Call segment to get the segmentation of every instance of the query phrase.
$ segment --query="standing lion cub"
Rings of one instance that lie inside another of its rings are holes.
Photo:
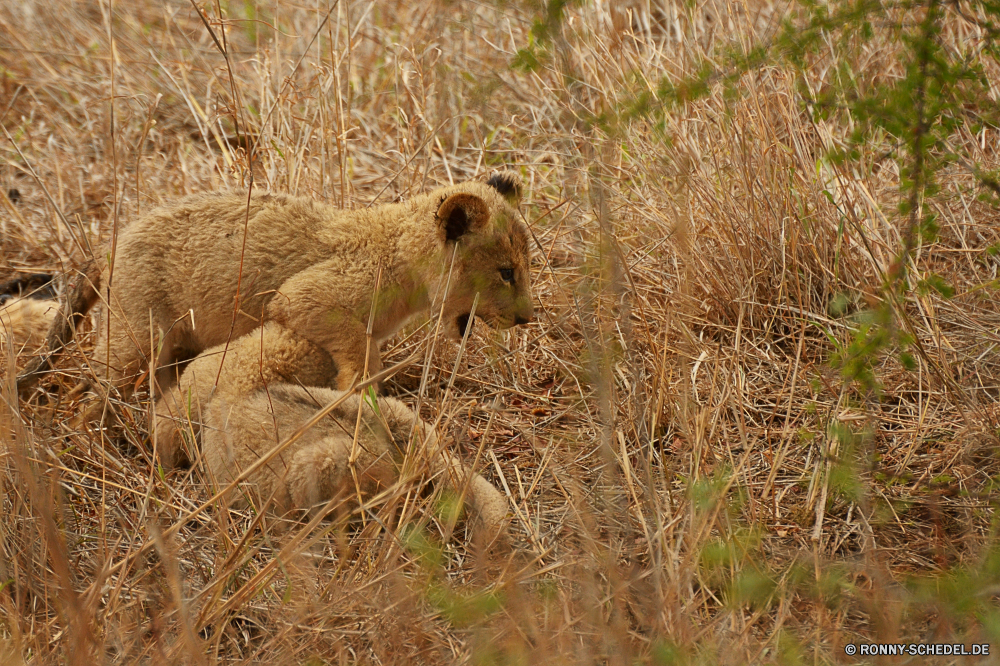
[[[76,322],[100,299],[106,320],[100,324],[93,364],[112,386],[126,394],[151,364],[161,392],[176,382],[180,366],[207,348],[239,338],[267,321],[275,321],[329,353],[336,367],[336,385],[343,390],[363,374],[366,355],[370,374],[381,368],[377,345],[398,330],[410,316],[429,309],[433,299],[442,297],[445,332],[457,338],[469,324],[469,313],[477,292],[480,296],[476,314],[499,329],[526,323],[534,317],[530,285],[528,231],[514,209],[521,197],[521,178],[510,172],[499,172],[484,183],[471,181],[433,191],[403,203],[346,211],[307,199],[275,194],[209,194],[192,196],[143,216],[120,232],[116,247],[82,270],[68,290],[67,301],[49,333],[46,353],[17,380],[20,392],[25,393],[49,370],[51,358],[72,338]],[[371,318],[373,347],[368,351],[367,327]]]

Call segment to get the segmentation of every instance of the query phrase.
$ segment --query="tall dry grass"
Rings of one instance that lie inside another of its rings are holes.
[[[917,275],[939,274],[957,288],[953,298],[914,291],[905,303],[905,322],[919,343],[916,371],[905,371],[891,350],[878,358],[881,393],[865,392],[845,381],[827,361],[850,341],[899,248],[898,169],[875,144],[851,167],[826,160],[852,119],[812,120],[790,72],[768,67],[658,120],[631,119],[604,131],[587,119],[622,108],[665,75],[680,79],[731,42],[764,39],[786,12],[783,4],[590,3],[570,10],[555,43],[555,57],[533,73],[509,68],[538,10],[519,4],[428,2],[65,2],[0,2],[0,124],[0,185],[20,201],[0,200],[2,270],[69,272],[142,212],[187,193],[248,186],[294,193],[350,208],[386,202],[512,164],[528,183],[523,211],[538,241],[532,267],[540,317],[532,326],[499,334],[477,326],[464,353],[414,327],[386,347],[387,367],[419,351],[427,361],[402,370],[387,386],[438,426],[511,500],[511,545],[487,548],[453,512],[453,500],[405,486],[350,521],[278,526],[270,516],[205,506],[213,493],[203,469],[164,473],[154,462],[146,426],[148,400],[122,405],[120,422],[101,433],[72,426],[93,334],[84,332],[64,359],[47,399],[18,403],[11,384],[13,358],[4,359],[0,541],[0,656],[4,663],[707,663],[855,663],[842,650],[848,642],[991,642],[999,636],[994,518],[998,393],[997,213],[979,202],[966,173],[942,173],[941,237],[916,249],[911,264]],[[899,74],[898,44],[878,39],[850,53],[858,80],[870,84]],[[996,167],[996,130],[957,133],[954,140],[988,167]],[[835,44],[817,57],[806,83],[819,91],[842,53]],[[956,50],[972,48],[983,37],[956,19],[945,37]]]

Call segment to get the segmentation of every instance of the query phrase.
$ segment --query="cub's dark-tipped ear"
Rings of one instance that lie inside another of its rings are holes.
[[[510,170],[504,170],[493,173],[486,182],[487,185],[498,191],[511,206],[517,206],[522,197],[523,187],[523,182],[520,176],[517,172]]]
[[[36,299],[48,299],[57,297],[52,275],[41,273],[36,273],[18,276],[0,283],[0,302],[13,299],[20,296],[29,296]]]
[[[440,205],[436,216],[438,225],[442,238],[447,242],[454,242],[469,232],[481,229],[489,222],[489,209],[485,201],[476,195],[465,193],[457,193],[446,198]]]

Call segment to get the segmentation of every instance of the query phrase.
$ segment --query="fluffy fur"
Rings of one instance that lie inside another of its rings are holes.
[[[314,385],[328,380],[331,360],[326,352],[272,321],[231,344],[220,375],[223,345],[203,352],[186,368],[179,381],[158,403],[155,438],[158,456],[165,466],[177,466],[194,456],[186,446],[201,438],[200,456],[220,486],[228,483],[308,420],[321,408],[344,395],[340,392]],[[434,470],[442,472],[446,482],[458,489],[467,482],[466,499],[489,530],[499,531],[507,513],[507,500],[481,476],[469,473],[459,460],[436,451],[436,436],[400,401],[385,397],[377,398],[377,410],[364,403],[354,472],[349,464],[359,403],[358,395],[351,397],[248,479],[264,498],[272,497],[277,511],[308,510],[336,497],[351,498],[378,492],[395,482],[411,432],[417,431],[416,442],[425,447]],[[232,501],[241,502],[241,496],[234,492]]]
[[[19,298],[0,305],[0,351],[4,360],[12,350],[15,356],[31,355],[38,352],[45,343],[47,334],[59,309],[58,301],[51,300],[39,300],[31,298]],[[2,365],[6,365],[5,359]]]
[[[167,468],[183,465],[193,458],[185,448],[193,439],[187,435],[199,436],[202,422],[208,422],[207,406],[214,400],[219,404],[236,404],[269,385],[283,383],[311,387],[335,387],[336,368],[330,354],[275,322],[268,322],[261,328],[231,343],[227,351],[225,343],[204,351],[187,366],[177,383],[166,390],[156,404],[157,418],[154,426],[159,459]]]
[[[3,359],[0,363],[6,368],[8,355],[12,354],[19,359],[37,353],[42,347],[59,307],[51,274],[33,274],[19,275],[0,282],[0,353]]]
[[[76,321],[100,299],[109,321],[98,326],[99,338],[93,364],[113,384],[126,392],[153,357],[157,381],[162,390],[175,383],[179,366],[207,348],[244,335],[269,320],[278,322],[326,351],[339,369],[337,384],[342,389],[362,374],[367,351],[371,374],[381,368],[377,344],[394,333],[411,316],[428,309],[435,294],[441,294],[451,268],[451,285],[444,307],[446,332],[457,338],[468,324],[473,298],[480,293],[477,315],[499,329],[528,322],[534,315],[530,288],[528,231],[514,209],[522,191],[519,176],[500,172],[486,183],[468,182],[436,190],[403,203],[346,211],[306,199],[272,194],[213,194],[192,196],[140,218],[120,234],[114,261],[113,287],[108,294],[109,267],[88,264],[72,282],[64,311],[49,334],[48,353],[18,379],[23,394],[48,370],[50,359],[72,336]],[[372,326],[373,349],[367,350],[367,330],[376,284],[380,285]]]

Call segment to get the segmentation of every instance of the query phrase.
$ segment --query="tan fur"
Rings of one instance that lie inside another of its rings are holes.
[[[190,363],[178,383],[158,401],[154,436],[161,463],[169,467],[193,458],[193,451],[184,451],[185,432],[201,438],[201,458],[219,485],[223,487],[327,405],[344,393],[307,384],[324,382],[332,362],[326,352],[272,321],[261,328],[231,344],[216,385],[224,345],[205,351]],[[467,499],[487,528],[498,531],[507,513],[507,500],[481,476],[469,473],[459,460],[436,451],[436,436],[400,401],[385,397],[377,398],[377,411],[367,404],[362,407],[362,421],[358,442],[358,458],[353,473],[348,465],[360,398],[352,395],[328,417],[307,431],[303,437],[248,478],[264,499],[274,496],[274,506],[279,513],[313,508],[339,496],[349,500],[360,492],[368,496],[395,483],[406,445],[414,429],[432,464],[456,490],[468,481]],[[241,503],[241,495],[233,493],[232,500]],[[291,385],[293,379],[307,386]]]
[[[29,298],[22,298],[11,301],[0,307],[0,350],[5,368],[7,355],[12,351],[15,356],[23,358],[36,353],[42,348],[46,340],[46,336],[59,310],[59,302],[52,300],[41,300]]]
[[[170,387],[157,402],[155,427],[157,452],[162,464],[168,467],[178,466],[194,458],[186,449],[200,432],[200,424],[208,419],[206,408],[215,397],[228,404],[234,404],[271,384],[285,383],[317,387],[334,387],[337,371],[331,357],[323,350],[275,322],[268,322],[263,327],[227,345],[222,344],[203,352],[186,367],[177,384]]]
[[[276,511],[281,514],[291,511],[312,509],[334,498],[352,499],[360,492],[364,498],[390,487],[396,480],[407,442],[415,426],[430,456],[437,456],[435,437],[404,404],[392,398],[382,397],[377,400],[378,414],[367,404],[363,405],[354,474],[349,464],[360,397],[352,395],[328,417],[311,428],[295,443],[249,477],[262,499],[273,496]],[[341,397],[343,392],[320,388],[306,388],[285,384],[275,384],[233,404],[215,397],[208,407],[209,422],[203,432],[202,454],[205,463],[220,486],[227,484],[314,415],[319,408]],[[468,478],[467,500],[489,530],[498,530],[507,514],[507,500],[481,476],[469,474],[461,463],[448,455],[443,465],[431,458],[435,469],[443,473],[444,481],[458,493]],[[241,504],[240,495],[233,493],[235,504]]]
[[[329,353],[339,369],[337,384],[343,389],[363,373],[368,325],[377,280],[380,286],[372,331],[369,372],[377,372],[381,367],[377,346],[415,314],[429,310],[434,296],[444,290],[453,251],[456,259],[443,315],[447,334],[458,338],[477,292],[481,293],[476,314],[501,329],[532,319],[528,233],[512,206],[520,198],[520,182],[516,175],[500,174],[486,183],[468,182],[440,189],[399,204],[347,211],[301,198],[255,192],[251,198],[238,194],[196,195],[142,217],[119,234],[112,285],[108,296],[109,267],[86,266],[71,295],[67,323],[101,297],[110,323],[101,323],[94,363],[118,387],[126,390],[146,367],[155,347],[158,385],[164,390],[176,381],[178,365],[207,348],[244,335],[270,319],[281,323]],[[45,371],[43,360],[18,382],[23,392]],[[66,343],[66,326],[50,335],[50,352]],[[503,281],[501,269],[513,272],[513,284]],[[238,285],[239,310],[234,319]]]

